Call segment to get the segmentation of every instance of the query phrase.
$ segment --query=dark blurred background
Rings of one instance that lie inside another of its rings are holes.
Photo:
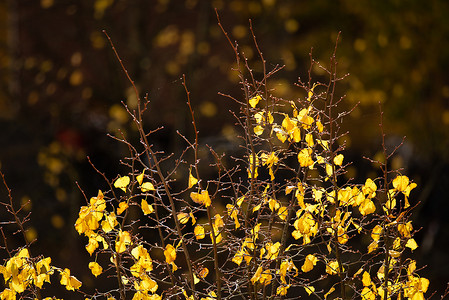
[[[136,98],[102,30],[110,35],[128,71],[143,95],[147,92],[151,103],[147,124],[151,129],[164,124],[166,131],[153,142],[169,152],[178,152],[182,145],[174,130],[192,134],[181,77],[185,73],[203,142],[225,150],[233,134],[233,119],[228,111],[235,108],[233,103],[217,92],[243,97],[232,68],[234,63],[232,50],[218,26],[214,8],[218,9],[223,25],[256,68],[260,64],[248,27],[250,17],[261,48],[270,66],[285,64],[285,68],[272,79],[270,86],[280,98],[293,99],[303,94],[293,84],[299,76],[306,80],[311,47],[315,58],[326,65],[340,30],[342,37],[337,50],[339,74],[351,73],[338,87],[337,94],[345,97],[348,107],[361,102],[343,125],[352,133],[346,139],[353,157],[378,157],[381,149],[379,102],[384,112],[384,125],[388,147],[393,149],[406,136],[404,145],[393,158],[392,167],[400,169],[419,185],[412,193],[412,203],[420,202],[413,218],[415,228],[421,228],[416,238],[420,246],[414,254],[419,266],[428,266],[421,274],[431,280],[430,291],[442,292],[449,278],[449,217],[449,157],[449,2],[436,0],[422,1],[360,1],[356,0],[330,1],[265,0],[261,1],[208,0],[132,0],[7,0],[0,3],[0,164],[18,205],[31,200],[24,210],[33,210],[28,233],[30,239],[37,237],[34,252],[51,256],[55,265],[70,268],[88,287],[94,280],[87,267],[89,257],[84,248],[86,240],[75,232],[73,225],[80,207],[86,202],[76,185],[77,181],[89,198],[107,186],[87,162],[88,155],[99,169],[113,179],[120,171],[119,159],[128,152],[105,134],[121,131],[127,136],[134,135],[129,117],[120,102],[135,108]],[[366,160],[356,159],[351,174],[358,179],[370,176],[376,171]],[[18,239],[7,246],[13,248],[23,242]],[[320,69],[314,69],[314,76],[321,77]],[[10,218],[2,211],[1,218]]]

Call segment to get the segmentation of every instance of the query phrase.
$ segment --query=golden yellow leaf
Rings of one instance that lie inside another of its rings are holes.
[[[311,295],[315,290],[316,289],[312,286],[304,286],[304,288],[308,294],[309,295]]]
[[[164,255],[167,263],[173,263],[175,261],[176,257],[176,250],[171,244],[167,244],[166,247],[166,249],[164,251]]]
[[[118,234],[118,240],[116,241],[115,248],[116,252],[121,253],[125,251],[127,246],[132,245],[130,233],[126,231],[120,231]]]
[[[328,296],[335,291],[335,288],[334,287],[330,287],[332,288],[324,295],[324,299],[327,299]]]
[[[198,179],[193,176],[191,172],[191,170],[189,170],[189,174],[188,187],[189,188],[193,187],[198,181]]]
[[[200,192],[202,193],[192,192],[191,191],[190,196],[193,202],[200,204],[204,204],[207,207],[211,205],[211,200],[209,196],[209,194],[207,190],[204,190]]]
[[[279,218],[283,221],[285,221],[288,215],[288,208],[284,206],[281,206],[278,210],[278,214]]]
[[[205,231],[203,226],[199,225],[197,225],[196,227],[195,225],[194,232],[195,236],[197,240],[202,239],[205,237]]]
[[[114,183],[114,187],[118,188],[126,192],[126,188],[129,184],[130,182],[130,178],[127,176],[122,176],[124,177],[119,177]]]
[[[103,269],[97,262],[90,262],[89,264],[89,268],[94,276],[96,277],[102,273]]]
[[[177,218],[181,224],[185,224],[189,221],[189,217],[190,217],[188,213],[181,212],[177,214]]]
[[[60,271],[61,278],[60,283],[65,286],[67,290],[71,290],[73,291],[80,288],[82,284],[78,279],[73,276],[70,275],[70,271],[68,268],[64,268],[66,269]]]
[[[250,104],[252,108],[255,108],[256,106],[262,98],[260,95],[256,95],[258,96],[253,97],[249,100],[249,104]]]
[[[143,199],[142,198],[141,204],[141,208],[144,214],[144,215],[151,214],[154,210],[151,204],[150,206],[147,201]]]
[[[306,256],[303,266],[302,265],[301,269],[303,272],[308,272],[312,270],[316,264],[318,260],[314,255],[310,254]]]
[[[155,190],[154,185],[150,182],[144,182],[141,186],[142,193],[143,192],[153,191]]]
[[[144,177],[144,170],[141,174],[136,177],[137,182],[138,180],[139,185],[143,185],[142,184]]]
[[[368,272],[364,271],[363,275],[362,276],[362,280],[363,286],[368,287],[366,286],[371,286],[371,278]]]
[[[409,184],[409,178],[406,176],[397,176],[393,181],[393,186],[396,190],[401,192],[405,191],[407,187]]]
[[[341,154],[339,154],[333,158],[335,159],[333,160],[335,165],[341,166],[344,158],[345,157]]]
[[[303,148],[298,154],[298,161],[302,168],[303,167],[308,167],[314,164],[311,156],[312,152],[312,149],[308,148]]]
[[[414,239],[413,238],[409,238],[411,239],[408,239],[406,244],[405,246],[409,248],[413,251],[414,250],[418,247],[418,245]]]
[[[128,202],[123,201],[119,203],[119,207],[117,209],[117,214],[119,215],[129,207],[130,206],[126,203]]]

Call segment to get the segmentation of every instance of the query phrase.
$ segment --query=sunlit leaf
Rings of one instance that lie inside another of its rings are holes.
[[[119,177],[114,183],[114,187],[118,188],[126,192],[126,188],[129,184],[130,182],[130,178],[127,176],[122,176],[124,177]]]
[[[143,192],[153,191],[155,190],[154,185],[150,182],[144,182],[141,186],[142,193]]]
[[[188,187],[189,188],[193,187],[198,181],[198,179],[193,176],[191,172],[191,170],[189,170],[189,174]]]
[[[144,173],[143,171],[140,175],[136,176],[136,179],[139,184],[139,185],[143,185],[142,184],[144,177]]]
[[[89,268],[94,276],[96,277],[102,273],[103,269],[97,262],[90,262],[89,264]]]
[[[250,104],[252,108],[255,108],[256,106],[262,98],[260,95],[258,95],[254,97],[249,100],[249,104]]]
[[[141,204],[141,208],[143,212],[145,215],[150,214],[151,214],[154,210],[151,204],[150,206],[147,201],[144,199],[142,199]]]
[[[127,202],[125,201],[123,201],[119,203],[119,207],[117,209],[117,214],[119,215],[125,211],[129,206]]]
[[[197,225],[196,227],[195,225],[194,231],[195,237],[197,240],[202,239],[205,237],[205,231],[203,226],[199,225]]]
[[[188,213],[181,212],[177,214],[177,218],[181,224],[186,224],[189,220],[190,217]]]
[[[404,245],[412,250],[415,250],[418,246],[418,245],[414,239],[413,238],[409,238],[411,239],[408,239],[406,245]]]
[[[120,231],[118,234],[118,240],[116,241],[115,248],[116,252],[121,253],[125,251],[127,247],[128,246],[132,244],[131,239],[129,232],[125,231]]]

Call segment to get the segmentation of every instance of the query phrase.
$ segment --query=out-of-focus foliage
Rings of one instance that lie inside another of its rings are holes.
[[[214,8],[218,9],[224,24],[250,61],[257,61],[248,26],[248,18],[252,19],[255,32],[266,60],[286,66],[272,86],[279,97],[294,98],[299,92],[286,83],[306,74],[311,47],[316,59],[328,60],[338,31],[343,32],[338,51],[340,73],[351,72],[337,93],[347,92],[346,96],[354,105],[360,102],[344,126],[352,132],[351,148],[373,156],[379,149],[379,101],[384,111],[384,128],[394,137],[386,142],[394,148],[406,134],[408,140],[393,162],[395,167],[407,167],[409,175],[421,185],[422,223],[432,220],[423,240],[422,254],[439,261],[439,266],[448,261],[443,252],[429,250],[444,246],[434,238],[448,227],[441,212],[448,206],[437,199],[445,199],[442,187],[448,184],[449,98],[449,78],[446,74],[449,64],[449,3],[442,1],[329,1],[263,0],[259,1],[219,0],[146,0],[20,1],[9,0],[0,2],[0,123],[2,130],[0,137],[0,163],[12,186],[20,187],[19,196],[25,202],[30,198],[25,192],[33,191],[31,202],[36,228],[29,231],[30,239],[38,234],[41,245],[64,244],[61,252],[51,257],[72,261],[79,255],[69,237],[77,235],[72,228],[75,214],[83,199],[74,181],[79,182],[90,195],[95,191],[97,178],[86,159],[87,154],[98,168],[112,176],[118,167],[109,165],[113,158],[122,157],[125,150],[105,137],[105,132],[123,129],[121,133],[131,138],[136,134],[120,101],[124,101],[130,109],[135,108],[136,99],[122,73],[102,29],[110,35],[136,85],[143,91],[148,91],[155,117],[146,123],[150,126],[163,123],[171,134],[160,135],[159,145],[175,152],[182,148],[174,130],[190,131],[180,76],[186,74],[199,124],[204,124],[202,141],[228,152],[237,151],[230,142],[235,136],[232,125],[223,122],[233,103],[215,93],[223,90],[240,96],[235,73],[230,68],[233,58],[226,41],[217,25]],[[44,236],[48,228],[62,229],[60,235]],[[444,271],[434,268],[434,276],[443,277]],[[318,67],[312,71],[319,76],[321,71]]]

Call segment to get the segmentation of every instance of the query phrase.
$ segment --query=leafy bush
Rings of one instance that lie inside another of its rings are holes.
[[[337,73],[336,47],[326,67],[311,56],[308,79],[295,82],[296,88],[304,90],[304,97],[296,99],[282,99],[274,96],[269,83],[272,76],[282,69],[279,65],[269,70],[251,27],[255,48],[260,58],[260,68],[255,70],[218,22],[235,55],[237,73],[240,79],[242,96],[222,95],[240,105],[240,111],[233,112],[238,137],[234,141],[241,150],[235,155],[220,153],[200,141],[186,79],[183,81],[194,134],[190,137],[178,132],[186,147],[178,157],[152,145],[152,136],[164,128],[146,129],[145,114],[152,109],[148,97],[141,97],[112,44],[112,48],[135,91],[138,102],[136,109],[125,106],[140,137],[136,143],[121,135],[113,137],[128,147],[130,155],[121,161],[127,171],[112,180],[91,164],[106,183],[104,191],[100,190],[80,208],[75,230],[87,241],[86,249],[91,256],[89,267],[93,275],[109,277],[110,289],[89,295],[82,292],[82,283],[67,269],[52,265],[51,258],[31,254],[32,242],[14,250],[9,249],[3,228],[4,249],[10,256],[0,268],[5,284],[1,299],[45,298],[45,287],[56,273],[61,284],[87,298],[128,299],[286,299],[308,296],[319,299],[423,299],[430,281],[418,275],[417,263],[407,256],[418,247],[413,237],[415,231],[410,220],[414,203],[409,202],[409,194],[417,186],[398,170],[390,170],[388,161],[397,149],[389,153],[384,142],[382,161],[369,160],[380,165],[381,176],[357,182],[347,173],[351,162],[344,156],[347,151],[340,123],[350,111],[341,108],[344,98],[335,98],[336,85],[345,77]],[[9,198],[1,203],[14,219],[1,225],[16,223],[26,242],[24,222],[30,217],[19,218],[21,209],[16,209],[11,192],[3,178]],[[327,78],[315,82],[311,72],[315,66],[323,70]]]

